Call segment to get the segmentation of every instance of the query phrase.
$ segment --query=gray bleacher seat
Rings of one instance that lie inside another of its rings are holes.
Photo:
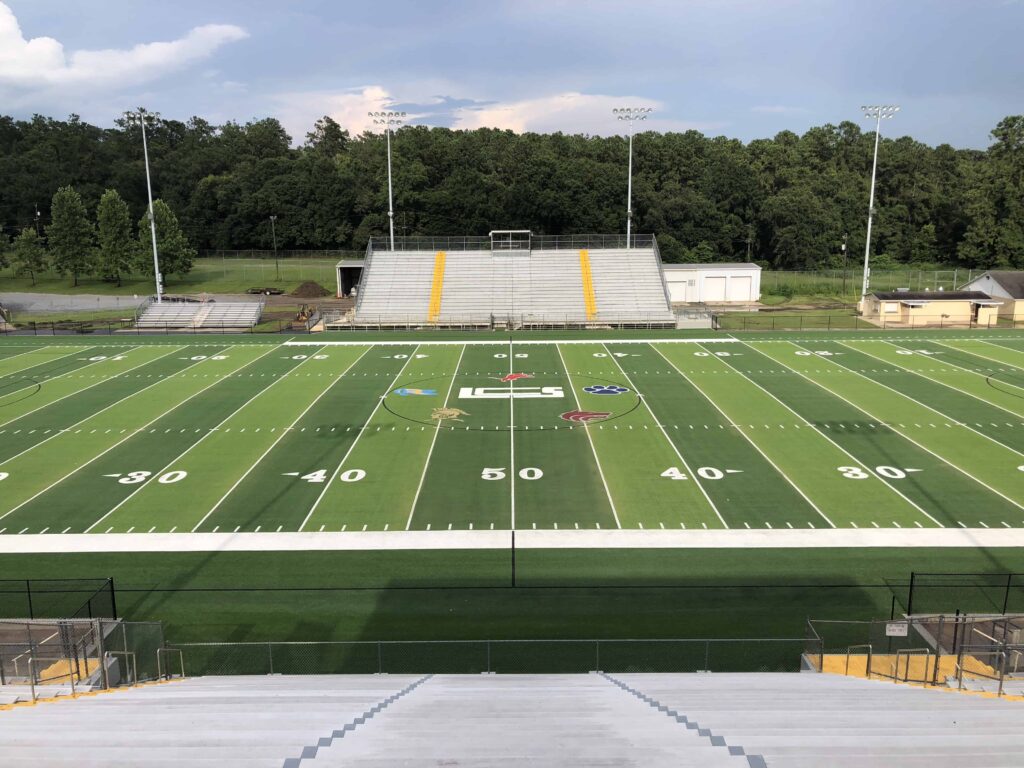
[[[136,322],[136,326],[141,329],[178,328],[207,329],[230,328],[249,328],[259,322],[263,304],[259,302],[206,302],[202,303],[182,302],[151,303]]]

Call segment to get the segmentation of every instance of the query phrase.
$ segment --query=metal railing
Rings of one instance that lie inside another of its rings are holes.
[[[937,329],[951,328],[976,329],[1018,328],[1024,326],[1024,322],[1002,317],[994,316],[980,322],[974,319],[964,317],[960,318],[943,315],[913,316],[905,320],[895,320],[884,316],[880,318],[866,318],[856,314],[851,310],[842,310],[834,312],[781,313],[773,311],[760,311],[755,314],[747,314],[739,312],[718,312],[713,315],[713,330],[734,331],[800,331],[805,330],[828,331],[832,330]]]
[[[361,641],[207,643],[169,643],[168,648],[183,653],[183,672],[189,676],[247,674],[379,674],[440,673],[463,674],[500,673],[580,673],[598,670],[610,672],[798,671],[802,640],[794,638],[749,638],[741,639],[653,639],[503,640]]]
[[[848,646],[846,652],[845,670],[844,674],[849,676],[850,657],[853,650],[858,649],[867,648],[865,671],[865,676],[870,679],[871,675],[872,653],[872,645],[868,642],[867,644],[863,644]]]
[[[659,312],[610,315],[589,320],[582,316],[566,314],[546,314],[542,315],[511,313],[491,314],[441,315],[436,322],[428,322],[424,314],[368,313],[357,312],[353,317],[343,317],[331,322],[329,330],[428,330],[445,329],[468,330],[508,330],[521,329],[544,330],[565,330],[617,328],[655,329],[674,328],[677,322],[675,316],[667,311]]]
[[[530,235],[528,241],[530,251],[555,250],[604,249],[624,249],[628,248],[645,249],[656,247],[654,235],[648,234],[631,235],[627,247],[627,237],[622,234],[578,234],[574,235]],[[395,238],[394,251],[492,251],[492,238],[488,236],[407,236]],[[367,250],[392,251],[389,239],[385,237],[371,237]],[[525,250],[522,246],[525,241],[517,239],[512,241],[510,246],[496,245],[494,251],[513,250]]]

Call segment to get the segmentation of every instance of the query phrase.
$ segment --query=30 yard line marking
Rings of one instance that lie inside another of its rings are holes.
[[[885,422],[865,409],[842,396],[828,389],[823,385],[806,376],[796,369],[790,368],[796,374],[860,411],[875,421],[888,427],[894,434],[898,435],[934,457],[944,464],[960,472],[968,478],[1008,501],[1019,509],[1024,509],[1021,504],[979,479],[957,465],[913,439],[907,433],[897,430],[890,424],[886,425]]]
[[[868,473],[870,477],[875,478],[930,520],[940,527],[945,527],[944,525],[896,488],[876,473]],[[752,384],[799,418],[802,418],[800,414],[762,386],[748,377],[745,373],[729,363],[731,368]],[[802,419],[807,425],[831,443],[859,466],[869,466],[861,461],[806,419]],[[813,383],[820,388],[842,400],[855,408],[856,406],[812,379],[803,375],[798,371],[780,363],[793,372]],[[884,423],[862,409],[857,408],[879,423]],[[744,345],[756,352],[755,348],[745,341]],[[895,434],[903,434],[893,430]]]
[[[106,383],[140,368],[163,359],[165,357],[187,347],[187,345],[171,350],[165,354],[151,360],[146,361],[119,373],[102,379],[94,383],[76,390],[59,398],[13,418],[5,422],[0,422],[0,427],[4,427],[14,422],[27,417],[38,411],[60,402],[67,398],[101,384]],[[67,374],[48,379],[46,383],[54,381],[82,370],[91,366],[85,366]],[[128,349],[125,353],[143,349],[143,345]],[[103,361],[95,361],[89,365],[96,365]],[[5,394],[15,394],[11,392]]]
[[[622,528],[621,523],[600,462],[592,436],[589,430],[589,424],[585,421],[583,427],[591,448],[601,481],[607,496],[614,519],[618,528]],[[560,359],[571,389],[577,410],[581,410],[581,406],[567,366],[564,360],[560,347],[556,346]]]
[[[86,534],[120,508],[141,491],[162,475],[210,436],[220,430],[220,428],[239,412],[256,399],[279,383],[287,378],[289,374],[301,367],[314,358],[310,356],[283,374],[274,378],[268,385],[262,388],[211,429],[207,431],[170,462],[134,488],[132,492],[85,530]],[[260,360],[273,349],[256,359]]]
[[[742,429],[736,429],[750,444],[797,492],[831,527],[837,527],[831,520],[802,490],[786,473],[779,468]],[[717,410],[728,421],[732,421],[712,398],[708,395],[666,356],[655,345],[650,346],[660,355],[688,382]]]
[[[233,484],[193,528],[191,532],[196,532],[200,527],[266,457],[277,445],[316,404],[323,397],[368,353],[373,344],[368,344],[366,349],[337,376],[332,377],[328,385],[286,428],[282,429],[280,434],[260,456]]]
[[[664,438],[697,486],[724,527],[728,530],[729,526],[722,516],[717,507],[699,480],[699,476],[693,472],[674,443],[668,436],[663,426],[654,414],[647,402],[645,397],[639,395],[639,391],[626,373],[619,360],[608,348],[606,344],[602,344],[609,359],[613,360],[634,391],[640,398],[654,423],[657,424]]]
[[[69,477],[97,460],[137,434],[143,431],[157,421],[203,392],[221,382],[224,378],[219,378],[179,403],[173,406],[142,426],[131,432],[123,438],[98,454],[69,472],[56,481],[15,507],[0,515],[0,520],[16,511],[59,484]],[[258,361],[273,350],[273,348],[255,360],[234,370],[240,370]],[[132,394],[137,394],[168,380],[163,379]],[[191,365],[185,367],[182,371],[187,370],[205,361],[197,361]]]
[[[438,419],[436,426],[412,503],[405,528],[406,530],[410,530],[415,511],[421,492],[429,466],[432,455],[441,427],[443,420]],[[443,407],[447,408],[450,397],[464,354],[466,347],[464,344],[461,348],[447,392],[444,400]]]
[[[327,480],[323,489],[314,502],[298,530],[302,532],[341,470],[348,458],[355,448],[366,429],[383,403],[387,395],[396,385],[409,363],[415,359],[416,354],[420,348],[418,344],[408,357],[388,387],[380,397],[364,424],[359,430],[357,436],[347,450],[334,471]],[[373,348],[380,346],[375,344]]]

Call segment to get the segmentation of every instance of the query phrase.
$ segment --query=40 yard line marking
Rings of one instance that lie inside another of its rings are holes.
[[[124,437],[103,451],[77,467],[17,506],[0,515],[0,520],[11,514],[56,486],[71,476],[111,451],[171,412],[222,381],[223,377],[214,381],[179,403],[163,412],[153,419]],[[270,352],[273,348],[255,360],[236,369],[231,373],[239,371],[256,362]],[[140,390],[129,397],[140,393],[169,379],[164,379]],[[198,361],[182,369],[182,373],[204,361]],[[98,411],[94,416],[103,411]]]
[[[725,528],[730,527],[699,480],[697,474],[691,471],[690,467],[674,443],[668,436],[661,422],[655,415],[648,404],[645,397],[640,398],[653,421],[658,427],[666,441],[676,455],[707,501],[714,512]],[[614,362],[635,392],[639,393],[635,385],[631,380],[619,361],[604,343],[603,346],[605,351]]]
[[[797,492],[831,527],[837,527],[831,520],[802,490],[785,472],[781,470],[742,429],[736,429],[750,444]],[[668,364],[674,369],[702,395],[731,424],[733,420],[720,408],[716,402],[697,385],[672,361],[655,346],[651,345],[654,350],[665,359]]]
[[[600,462],[589,428],[589,424],[584,422],[583,428],[591,448],[601,481],[607,496],[616,526],[621,529],[621,523]],[[560,360],[564,370],[571,389],[577,410],[581,408],[572,378],[561,351],[561,347],[556,345]]]
[[[11,419],[5,422],[0,422],[0,428],[16,421],[27,417],[38,411],[62,401],[67,398],[127,374],[137,369],[156,362],[181,349],[185,349],[187,345],[170,351],[165,354],[153,359],[139,364],[113,375],[77,390]],[[84,369],[91,366],[82,366],[84,367],[46,381],[48,383]],[[128,349],[126,353],[142,349],[142,345]],[[97,361],[89,365],[95,365],[103,361]]]
[[[324,396],[367,354],[373,345],[368,345],[366,349],[337,376],[327,386],[279,435],[251,466],[236,480],[228,490],[213,506],[193,528],[191,532],[196,532],[199,528],[219,507],[266,457],[277,445],[316,404]]]
[[[213,428],[208,430],[197,440],[189,445],[186,449],[146,480],[135,488],[132,492],[85,530],[86,534],[102,522],[155,480],[183,458],[211,435],[215,433],[228,421],[253,401],[284,380],[293,372],[312,360],[313,356],[311,355],[260,390],[218,423]],[[273,348],[256,359],[260,360],[273,350]]]
[[[866,467],[868,464],[859,460],[808,420],[773,394],[749,377],[742,371],[731,363],[727,363],[730,368],[792,413],[804,423],[815,431],[858,465]],[[941,528],[945,526],[940,522],[880,476],[875,473],[868,473],[870,477],[875,478],[930,520]],[[785,364],[778,363],[818,386],[823,390],[863,412],[868,413],[845,399]],[[761,353],[748,343],[744,341],[744,345],[761,356]],[[883,421],[868,414],[875,421],[884,425]],[[902,433],[892,430],[895,434],[902,435]]]
[[[405,529],[410,530],[415,511],[421,492],[429,466],[430,460],[441,428],[442,420],[439,418],[428,452],[410,510]],[[444,400],[443,407],[447,408],[451,393],[467,346],[463,345],[460,351],[458,359],[455,366],[451,381]]]
[[[390,385],[381,396],[354,440],[345,453],[335,470],[328,479],[322,491],[314,502],[298,530],[302,532],[316,510],[356,446],[390,391],[395,387],[406,368],[418,352],[421,345],[417,345],[402,366]],[[374,348],[381,345],[373,345]]]

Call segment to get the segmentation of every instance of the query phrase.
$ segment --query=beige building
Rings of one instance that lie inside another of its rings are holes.
[[[873,292],[867,296],[863,306],[863,319],[886,326],[895,325],[911,327],[938,326],[996,326],[998,319],[999,309],[1003,302],[980,291],[928,291],[922,292],[895,291],[891,292]]]
[[[1019,321],[1024,321],[1024,271],[998,271],[992,270],[984,273],[964,286],[962,290],[982,291],[1003,302],[999,308],[999,316],[1008,320]]]

